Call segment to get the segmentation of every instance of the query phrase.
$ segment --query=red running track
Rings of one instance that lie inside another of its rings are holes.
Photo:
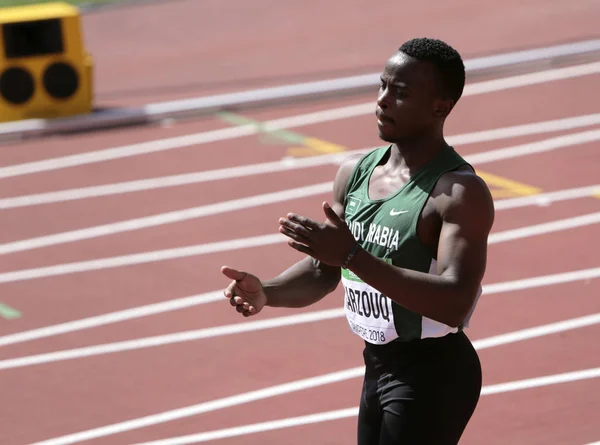
[[[361,345],[341,317],[257,330],[261,322],[295,314],[312,315],[342,307],[340,289],[313,307],[300,310],[268,309],[253,320],[242,319],[225,301],[208,299],[202,304],[64,333],[20,341],[13,335],[92,317],[219,290],[228,282],[218,272],[223,263],[251,270],[263,278],[276,274],[301,257],[281,242],[235,246],[229,241],[276,234],[277,218],[290,210],[320,217],[320,203],[331,196],[329,191],[248,207],[217,208],[210,215],[121,232],[115,223],[171,212],[186,216],[185,209],[197,208],[331,181],[337,167],[333,162],[314,167],[243,176],[144,191],[0,209],[0,302],[22,312],[21,319],[0,319],[0,377],[3,399],[0,409],[0,443],[10,445],[37,442],[191,406],[276,385],[361,366]],[[600,267],[596,247],[600,232],[596,215],[600,210],[600,199],[589,194],[559,202],[498,210],[494,234],[561,220],[551,231],[526,230],[520,239],[491,243],[485,286]],[[597,377],[484,395],[461,444],[584,444],[600,439],[600,428],[593,414],[600,411]],[[278,161],[288,155],[294,144],[257,135],[78,166],[1,178],[0,202],[20,196]],[[355,378],[162,422],[154,421],[118,432],[105,431],[87,443],[129,444],[356,407],[361,379]],[[599,98],[597,73],[579,77],[463,98],[447,125],[448,136],[595,113]],[[586,277],[501,293],[490,291],[482,297],[468,334],[475,341],[510,332],[600,313],[597,272]],[[600,368],[596,335],[600,335],[599,319],[585,326],[483,349],[484,386]],[[528,186],[542,193],[598,184],[597,138],[583,143],[571,143],[548,153],[530,154],[475,166],[488,177],[496,198],[526,194]],[[169,126],[128,129],[34,141],[2,147],[0,165],[7,168],[36,161],[229,127],[217,118]],[[354,443],[356,418],[352,417],[214,440],[223,444],[327,444]],[[350,150],[379,145],[371,115],[289,129],[298,136],[335,143]],[[461,145],[456,147],[465,156],[600,128],[600,123],[585,127]],[[245,116],[262,121],[375,100],[364,96],[247,112]],[[528,39],[517,32],[510,41],[478,46],[468,39],[455,18],[451,35],[465,43],[467,54],[550,42],[538,37]],[[170,333],[225,327],[209,338],[165,343]],[[141,338],[127,350],[112,352],[105,345],[86,357],[77,348],[116,343]],[[209,245],[217,251],[187,255],[179,249],[167,260],[163,250]],[[107,224],[107,232],[69,242],[75,231]],[[557,22],[557,39],[580,36],[564,20],[548,18]],[[161,251],[153,260],[148,253],[119,266],[114,258]],[[575,228],[568,222],[581,215],[593,215]],[[105,268],[98,269],[86,262],[105,258]],[[70,351],[71,358],[46,355],[58,351]],[[315,70],[333,69],[316,58]],[[88,17],[89,21],[110,17],[110,12]],[[232,332],[249,322],[249,333]],[[78,266],[78,271],[61,270],[57,265]],[[161,78],[143,80],[151,89]],[[142,339],[160,335],[155,346]],[[524,22],[534,13],[520,8]],[[46,238],[58,234],[68,239]]]

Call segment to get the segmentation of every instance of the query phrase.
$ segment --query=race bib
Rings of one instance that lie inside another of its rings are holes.
[[[344,308],[347,320],[352,331],[368,342],[374,344],[384,344],[390,342],[398,337],[395,326],[391,300],[363,281],[352,272],[346,269],[342,269],[342,282],[345,294]]]

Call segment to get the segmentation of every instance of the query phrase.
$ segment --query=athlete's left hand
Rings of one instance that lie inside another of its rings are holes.
[[[337,214],[328,203],[324,201],[323,208],[326,218],[324,224],[290,212],[285,218],[280,218],[279,222],[280,226],[279,231],[291,239],[287,242],[291,247],[331,266],[341,266],[356,242],[354,237],[347,225]]]

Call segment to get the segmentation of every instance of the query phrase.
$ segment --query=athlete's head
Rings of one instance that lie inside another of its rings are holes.
[[[405,42],[393,56],[388,60],[382,73],[377,105],[378,124],[381,139],[391,142],[396,142],[409,138],[413,138],[439,127],[444,121],[462,95],[465,82],[465,68],[460,54],[446,43],[439,40],[427,38],[417,38]]]

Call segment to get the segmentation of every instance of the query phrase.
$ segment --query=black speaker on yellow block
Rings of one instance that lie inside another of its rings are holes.
[[[57,2],[0,9],[0,121],[11,121],[36,118],[55,118],[91,112],[93,99],[92,80],[93,62],[90,54],[85,51],[82,38],[80,14],[77,8],[66,3]]]

